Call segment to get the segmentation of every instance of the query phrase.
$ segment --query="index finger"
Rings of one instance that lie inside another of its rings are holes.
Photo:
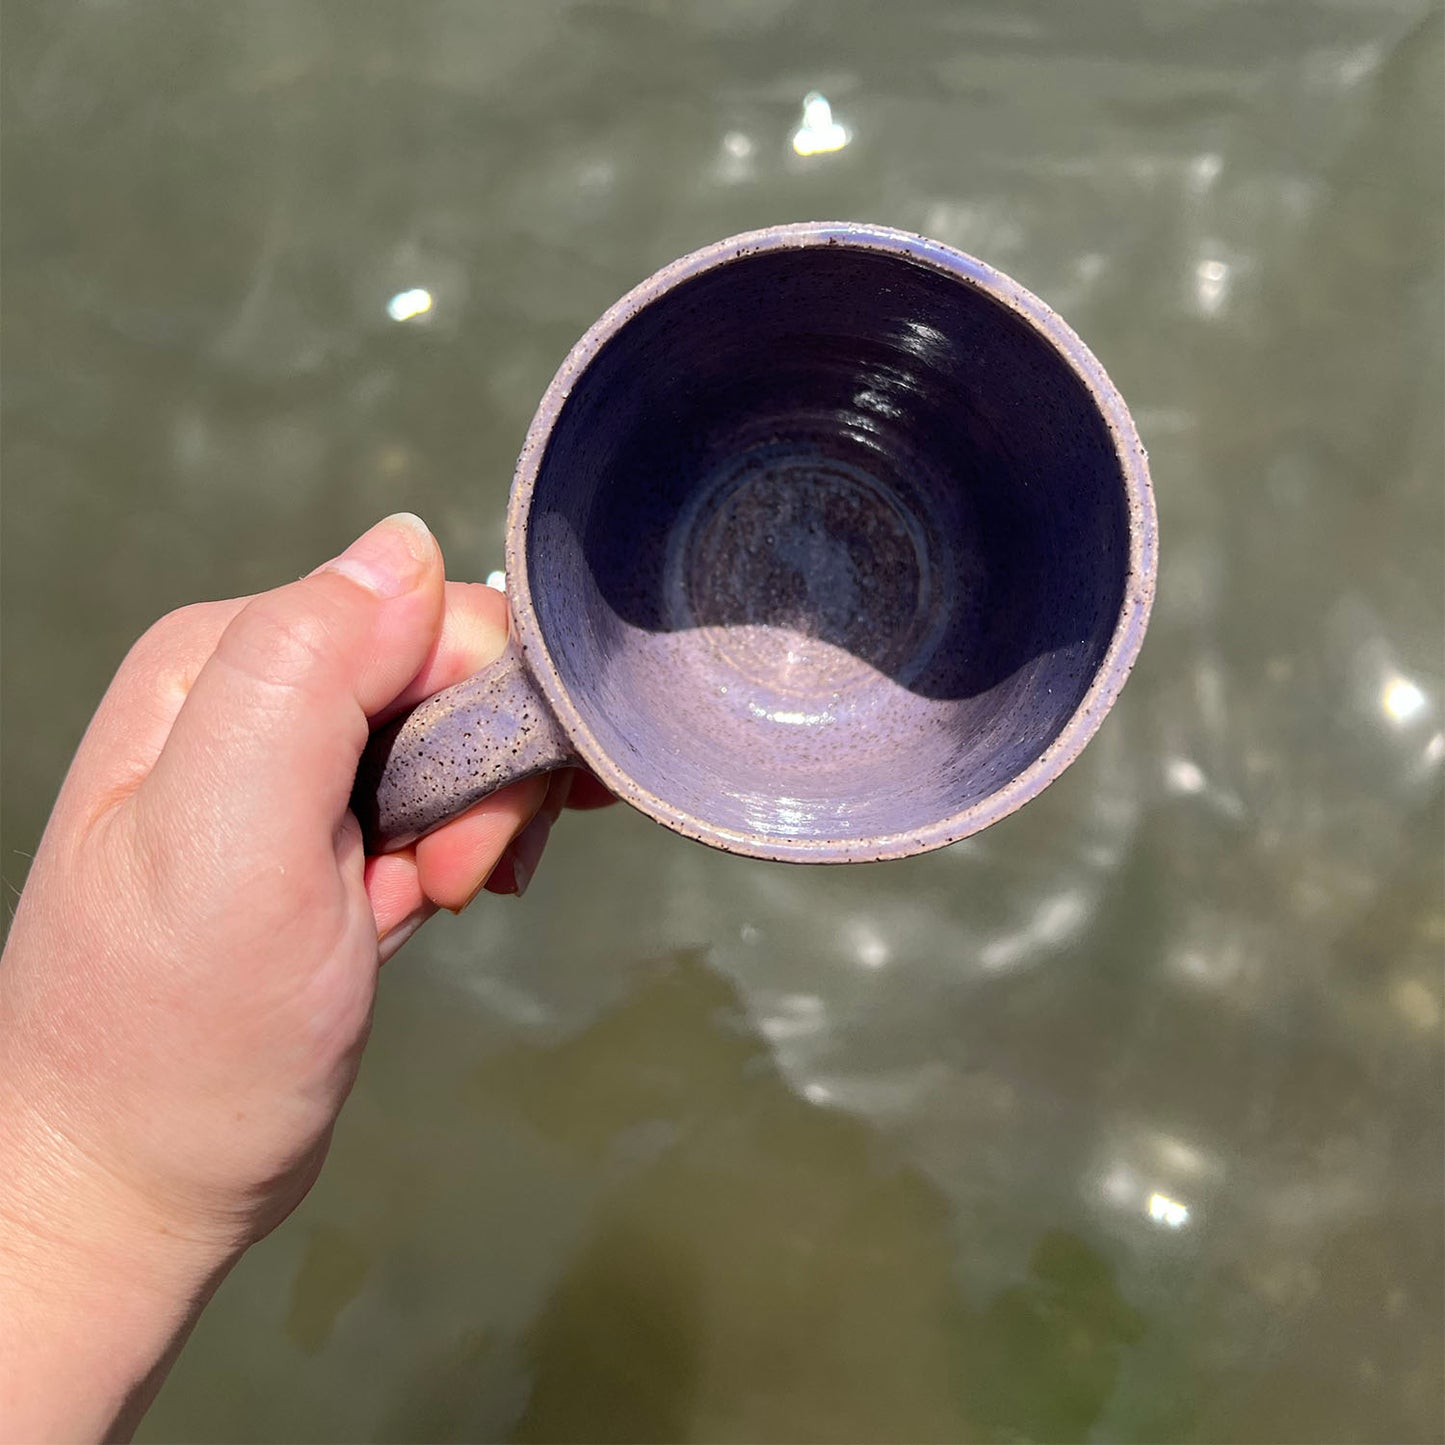
[[[436,641],[418,673],[401,693],[371,720],[373,728],[447,687],[466,679],[501,655],[509,633],[509,615],[505,596],[486,584],[449,581],[445,583],[443,623]]]

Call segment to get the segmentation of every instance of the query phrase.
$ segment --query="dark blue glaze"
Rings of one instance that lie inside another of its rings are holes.
[[[1136,654],[1152,594],[1154,518],[1143,454],[1123,405],[1082,343],[1039,301],[979,263],[926,240],[876,228],[811,225],[736,238],[670,266],[609,312],[572,353],[543,402],[517,470],[507,551],[517,631],[540,692],[572,747],[617,792],[669,826],[735,851],[803,861],[849,861],[914,852],[962,837],[1018,806],[1066,766],[1102,718]],[[433,725],[446,748],[467,712],[451,706]],[[415,823],[432,806],[417,798],[407,816]]]

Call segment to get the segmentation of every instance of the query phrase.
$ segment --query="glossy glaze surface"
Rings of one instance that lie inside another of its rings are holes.
[[[942,847],[1000,819],[1053,781],[1101,722],[1138,655],[1153,597],[1157,559],[1155,508],[1142,446],[1123,402],[1083,343],[1040,301],[981,262],[925,237],[854,223],[802,223],[727,239],[673,263],[623,297],[577,344],[546,393],[523,448],[509,513],[509,591],[519,643],[495,668],[431,701],[372,741],[352,800],[371,849],[401,846],[506,781],[538,770],[538,745],[563,758],[569,744],[619,797],[689,837],[752,856],[813,862],[878,861]]]
[[[528,895],[432,922],[384,972],[369,1051],[318,1189],[226,1282],[144,1428],[148,1441],[685,1440],[1437,1442],[1442,1438],[1442,772],[1445,768],[1441,316],[1442,38],[1438,7],[1406,0],[1322,4],[724,2],[645,6],[5,3],[3,17],[1,876],[17,889],[70,752],[124,649],[168,607],[296,578],[390,510],[426,515],[460,578],[500,569],[511,469],[548,380],[592,321],[655,269],[719,237],[808,216],[855,216],[925,233],[990,260],[1070,318],[1125,394],[1150,454],[1169,566],[1139,665],[1096,740],[1036,802],[977,837],[921,858],[861,869],[782,868],[688,845],[629,809],[563,819]]]
[[[1079,339],[1042,302],[977,260],[921,236],[857,224],[821,222],[745,234],[679,260],[623,298],[574,349],[545,396],[523,449],[510,511],[509,578],[520,640],[557,718],[594,770],[623,798],[686,835],[755,856],[830,863],[905,856],[952,842],[1004,816],[1057,777],[1101,721],[1136,658],[1152,600],[1156,559],[1154,509],[1142,448],[1124,404]]]

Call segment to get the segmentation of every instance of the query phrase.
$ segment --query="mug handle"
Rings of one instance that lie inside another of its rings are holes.
[[[362,755],[350,804],[360,823],[368,855],[402,848],[507,784],[579,761],[540,692],[513,637],[497,660],[465,681],[441,691],[373,733]]]

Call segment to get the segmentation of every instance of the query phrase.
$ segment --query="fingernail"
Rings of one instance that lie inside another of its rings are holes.
[[[519,897],[523,895],[534,875],[543,853],[556,815],[544,811],[536,816],[515,839],[511,848],[512,863],[515,882],[515,894]]]
[[[501,868],[501,858],[507,858],[504,852],[497,862],[497,866],[460,901],[457,906],[445,905],[447,912],[460,916],[476,902],[487,889],[487,884],[497,876],[497,868]]]
[[[423,576],[432,558],[435,543],[425,523],[412,513],[403,512],[389,516],[366,532],[341,555],[317,570],[339,573],[383,598],[399,596],[411,590]]]
[[[389,960],[409,939],[434,912],[434,908],[424,906],[404,919],[380,938],[378,943],[380,959],[383,963]]]

